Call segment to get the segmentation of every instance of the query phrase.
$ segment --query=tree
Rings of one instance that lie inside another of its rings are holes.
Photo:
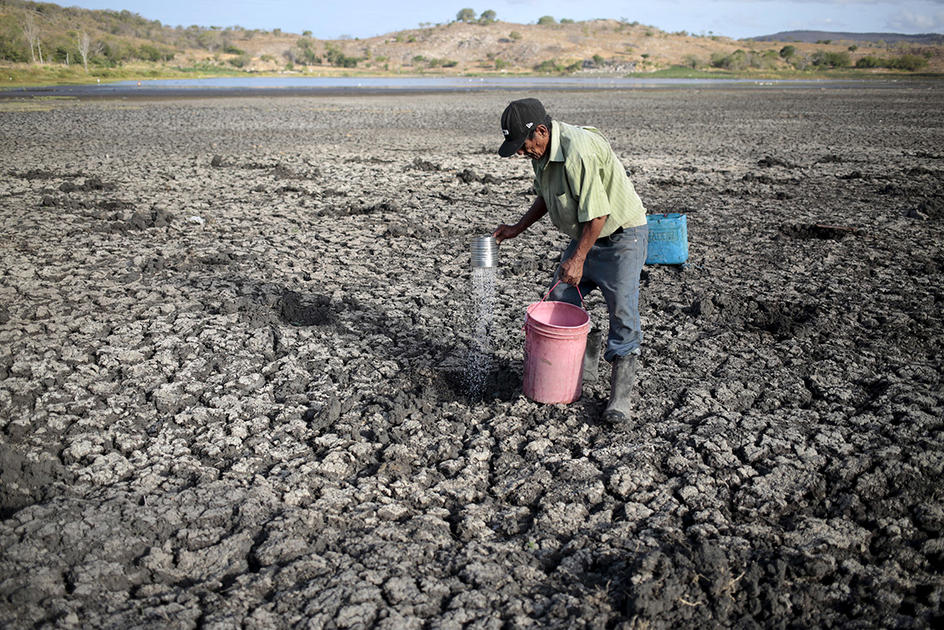
[[[470,23],[475,21],[475,11],[470,8],[463,8],[457,13],[456,17],[456,21],[461,22]]]
[[[554,17],[549,15],[539,17],[537,24],[540,25],[552,25],[557,23]]]
[[[36,63],[38,55],[40,65],[43,62],[40,37],[38,28],[31,13],[26,13],[22,27],[23,31],[29,45],[32,63]]]
[[[851,64],[850,58],[847,52],[816,51],[812,56],[811,61],[814,66],[826,66],[834,68],[847,67]]]
[[[88,72],[88,60],[91,44],[91,40],[87,32],[82,31],[76,35],[77,39],[77,49],[82,60],[85,71]]]
[[[479,23],[484,25],[494,23],[497,18],[497,13],[493,10],[487,10],[483,11],[479,17]]]

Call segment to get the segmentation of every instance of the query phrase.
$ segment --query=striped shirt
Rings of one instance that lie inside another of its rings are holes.
[[[600,236],[605,238],[621,227],[634,227],[646,224],[645,208],[618,158],[603,135],[596,128],[576,126],[554,120],[552,126],[548,149],[543,159],[531,161],[535,175],[534,188],[545,201],[552,223],[563,232],[575,239],[579,239],[581,231],[580,224],[602,216],[609,215]]]

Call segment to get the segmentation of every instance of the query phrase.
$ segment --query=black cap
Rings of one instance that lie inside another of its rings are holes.
[[[505,139],[498,152],[501,157],[508,157],[515,154],[521,148],[531,132],[538,124],[545,124],[547,115],[544,106],[538,99],[528,98],[510,102],[504,111],[501,118],[501,126]]]

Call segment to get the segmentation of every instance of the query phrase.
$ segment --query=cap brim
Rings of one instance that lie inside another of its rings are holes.
[[[498,154],[502,157],[509,157],[515,154],[523,145],[526,139],[527,138],[521,138],[519,139],[509,139],[504,142],[498,150]]]

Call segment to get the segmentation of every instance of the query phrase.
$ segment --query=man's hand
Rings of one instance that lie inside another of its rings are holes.
[[[493,235],[499,244],[503,241],[517,237],[521,232],[516,225],[512,225],[502,224],[493,232],[492,237]]]
[[[510,225],[502,224],[492,234],[498,243],[506,240],[515,238],[547,213],[547,208],[545,203],[543,197],[538,196],[529,209],[515,225]]]
[[[564,282],[573,286],[577,286],[582,278],[584,265],[587,256],[600,234],[609,215],[605,215],[581,224],[581,235],[574,253],[565,261],[561,263],[559,279]]]
[[[569,258],[561,264],[559,279],[564,282],[573,286],[577,286],[582,278],[584,263],[585,259],[575,256]]]

